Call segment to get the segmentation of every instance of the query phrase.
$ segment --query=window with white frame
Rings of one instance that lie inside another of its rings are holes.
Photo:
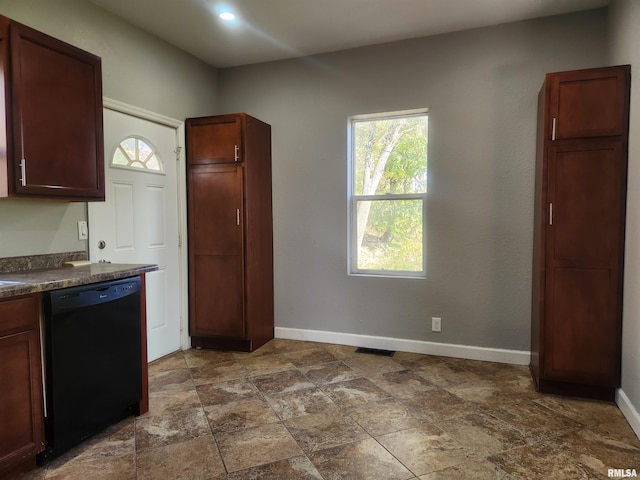
[[[128,168],[136,170],[143,170],[155,173],[164,173],[163,165],[156,147],[152,145],[149,141],[138,136],[130,136],[121,141],[113,153],[111,160],[111,166],[118,168]]]
[[[427,185],[428,118],[426,109],[408,111],[354,116],[349,119],[349,194],[350,274],[405,277],[426,277],[426,265],[425,216]]]

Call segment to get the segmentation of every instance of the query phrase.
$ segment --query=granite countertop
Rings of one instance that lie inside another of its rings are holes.
[[[29,265],[35,265],[45,268],[25,269],[15,269],[6,267],[0,270],[0,298],[6,298],[14,296],[23,295],[100,282],[130,277],[157,270],[158,265],[140,264],[125,264],[95,263],[76,267],[64,266],[59,262],[68,261],[67,259],[58,260],[57,264],[48,265],[39,261],[28,261]],[[79,260],[75,256],[73,260]]]

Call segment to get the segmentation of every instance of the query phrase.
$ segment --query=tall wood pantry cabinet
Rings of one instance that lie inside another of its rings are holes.
[[[104,171],[101,58],[0,15],[0,197],[46,198],[85,201],[104,200]]]
[[[629,108],[630,69],[629,65],[547,74],[539,98],[538,135],[536,173],[533,268],[531,371],[538,391],[612,400],[620,381],[623,267]]]
[[[189,285],[189,325],[192,346],[233,350],[252,351],[273,338],[274,323],[273,298],[273,256],[271,178],[271,129],[269,125],[244,113],[187,119],[186,124],[188,211]]]

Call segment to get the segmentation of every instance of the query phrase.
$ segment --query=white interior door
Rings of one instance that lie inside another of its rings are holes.
[[[104,108],[105,171],[105,202],[89,202],[88,207],[89,229],[89,254],[91,262],[106,261],[117,263],[157,264],[160,270],[146,274],[148,358],[151,361],[180,349],[180,294],[181,288],[178,214],[177,139],[176,129],[146,119]],[[154,170],[160,164],[160,170]]]

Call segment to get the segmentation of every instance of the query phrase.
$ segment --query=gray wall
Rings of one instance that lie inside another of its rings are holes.
[[[344,51],[302,59],[220,70],[219,83],[222,112],[245,111],[272,124],[276,321],[278,326],[522,350],[529,350],[532,231],[537,94],[546,72],[603,65],[606,58],[606,10],[600,10]],[[354,277],[347,275],[347,185],[346,144],[348,115],[429,107],[429,187],[427,213],[427,280]],[[430,316],[442,316],[443,326],[440,334],[430,332]]]
[[[178,119],[215,113],[217,107],[217,71],[212,67],[142,31],[85,0],[0,0],[0,13],[13,19],[98,55],[102,57],[103,79],[103,92],[105,96]],[[76,222],[86,219],[86,204],[19,200],[0,200],[0,257],[87,249],[86,241],[78,241]]]
[[[629,153],[625,269],[625,278],[623,328],[622,389],[636,409],[640,413],[640,294],[640,219],[640,189],[640,28],[640,3],[636,0],[615,0],[610,7],[610,60],[612,64],[632,64],[632,72]]]

